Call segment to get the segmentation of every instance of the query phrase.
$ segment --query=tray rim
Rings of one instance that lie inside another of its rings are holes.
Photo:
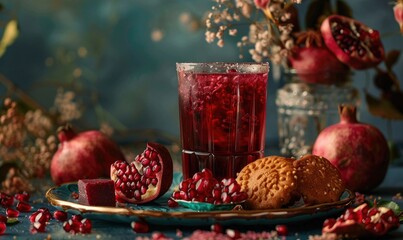
[[[180,218],[195,219],[214,218],[218,220],[224,220],[236,218],[241,218],[246,220],[251,219],[271,219],[288,218],[308,214],[313,214],[334,209],[344,208],[350,206],[355,199],[355,195],[353,191],[346,188],[342,195],[347,194],[347,197],[346,197],[334,202],[291,208],[270,209],[260,210],[229,210],[207,211],[188,211],[184,212],[178,211],[169,211],[145,210],[119,206],[120,207],[89,206],[61,199],[53,192],[64,185],[72,185],[78,183],[67,183],[62,185],[52,187],[46,191],[45,195],[50,204],[56,207],[60,207],[65,210],[75,210],[84,213],[115,214],[126,216],[133,216],[141,218],[153,217],[158,218]]]

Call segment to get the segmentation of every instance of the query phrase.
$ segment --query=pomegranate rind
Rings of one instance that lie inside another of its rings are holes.
[[[365,69],[373,67],[378,65],[385,57],[385,51],[379,35],[378,31],[370,28],[357,20],[342,16],[338,15],[331,15],[325,19],[322,23],[320,28],[324,41],[326,45],[335,55],[340,61],[349,66],[355,69]],[[367,54],[363,56],[359,56],[359,54],[355,50],[350,54],[345,52],[339,45],[332,32],[332,26],[336,21],[344,23],[347,23],[351,26],[359,26],[368,33],[376,35],[376,37],[370,38],[371,37],[365,38],[365,42],[360,40],[362,46],[367,49]],[[372,48],[370,48],[369,44],[371,44]],[[375,48],[377,52],[374,52]]]
[[[76,134],[71,128],[68,127],[59,129],[60,144],[57,151],[53,156],[50,167],[50,173],[52,179],[56,185],[60,185],[64,183],[73,182],[83,179],[89,179],[109,177],[109,173],[110,165],[117,160],[120,159],[124,160],[125,157],[117,143],[99,131],[93,130],[83,132]]]
[[[157,155],[161,168],[158,172],[157,177],[158,181],[156,185],[149,184],[146,192],[142,194],[140,200],[134,198],[128,198],[122,191],[117,188],[116,184],[118,179],[118,169],[115,168],[115,163],[125,161],[118,161],[111,165],[110,170],[110,178],[114,181],[115,185],[115,190],[116,200],[119,202],[124,202],[138,204],[148,203],[157,199],[166,193],[169,189],[172,183],[173,179],[173,162],[171,156],[169,152],[163,145],[156,143],[147,143],[147,146],[143,153],[137,156],[134,162],[129,165],[134,166],[143,176],[142,165],[140,162],[147,151],[155,152],[159,153]]]
[[[390,231],[398,228],[400,225],[398,218],[394,213],[393,214],[384,215],[385,214],[393,212],[390,208],[382,207],[374,207],[370,208],[368,204],[364,203],[353,209],[351,208],[347,209],[346,212],[336,219],[327,219],[324,223],[324,225],[322,229],[322,233],[334,233],[340,236],[348,238],[378,237],[382,236],[386,234]],[[383,226],[377,230],[371,228],[380,223]],[[392,216],[394,220],[391,221]]]
[[[338,168],[345,183],[347,188],[353,191],[362,192],[367,192],[375,188],[381,184],[385,177],[389,166],[389,149],[386,139],[380,130],[374,126],[356,121],[356,107],[351,105],[339,105],[340,123],[334,124],[323,129],[317,137],[312,148],[312,154],[324,157],[329,160],[332,164]]]
[[[295,70],[299,78],[303,81],[307,83],[326,84],[330,85],[333,84],[341,84],[348,80],[349,72],[349,67],[337,59],[335,55],[329,50],[325,47],[305,47],[301,48],[296,48],[296,49],[289,58],[290,63]]]

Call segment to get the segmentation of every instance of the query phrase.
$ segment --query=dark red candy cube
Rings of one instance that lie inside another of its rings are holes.
[[[79,193],[78,202],[81,204],[93,206],[116,206],[115,196],[114,183],[111,179],[84,179],[78,181],[78,187]]]

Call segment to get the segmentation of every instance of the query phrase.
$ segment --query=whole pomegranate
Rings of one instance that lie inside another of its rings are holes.
[[[348,67],[337,59],[335,55],[325,46],[321,35],[317,32],[311,30],[306,32],[302,32],[298,34],[297,42],[298,46],[294,48],[289,58],[291,65],[295,70],[301,80],[308,83],[331,84],[336,84],[343,83],[347,78],[349,71]]]
[[[142,154],[138,155],[133,162],[129,163],[119,160],[113,163],[110,167],[110,178],[114,181],[115,189],[115,194],[117,202],[142,203],[146,203],[154,200],[158,198],[168,191],[172,183],[173,177],[173,162],[168,150],[161,144],[150,142]]]
[[[57,151],[54,155],[51,162],[50,171],[52,179],[57,185],[68,182],[78,181],[80,179],[109,177],[109,173],[110,165],[117,160],[126,160],[118,145],[101,132],[95,130],[85,131],[77,134],[70,126],[65,126],[58,129],[58,135],[60,143]]]
[[[384,48],[380,38],[380,35],[378,31],[370,28],[357,20],[338,15],[331,15],[323,21],[320,29],[326,46],[330,49],[339,60],[349,66],[355,69],[366,69],[377,65],[385,58]]]
[[[382,133],[376,127],[366,124],[358,122],[356,118],[356,107],[351,105],[339,105],[340,123],[335,124],[328,127],[321,131],[314,143],[312,153],[326,158],[335,166],[339,169],[343,180],[348,188],[354,191],[365,192],[371,190],[379,185],[384,179],[389,163],[389,150],[387,142]]]

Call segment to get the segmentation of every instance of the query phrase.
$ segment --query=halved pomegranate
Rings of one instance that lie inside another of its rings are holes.
[[[293,49],[289,57],[290,64],[295,70],[300,80],[308,83],[331,84],[342,84],[348,79],[349,69],[346,65],[339,61],[333,53],[327,48],[323,42],[323,38],[319,32],[311,30],[298,33],[296,42],[297,46]]]
[[[329,49],[333,52],[340,61],[355,69],[366,69],[377,65],[385,58],[384,48],[380,38],[380,35],[378,31],[370,28],[357,20],[338,15],[331,15],[323,21],[320,29],[325,43]]]
[[[384,235],[388,232],[399,227],[399,219],[391,209],[384,207],[370,207],[366,202],[355,208],[348,208],[339,218],[335,219],[331,218],[324,221],[322,232],[325,233],[335,233],[340,236],[352,238],[373,237],[378,237]]]
[[[147,147],[142,154],[138,155],[132,163],[128,163],[120,160],[111,165],[110,176],[114,182],[115,188],[115,194],[117,202],[142,203],[146,203],[154,200],[163,195],[171,187],[173,176],[173,164],[172,159],[167,149],[163,145],[156,143],[147,143]]]

